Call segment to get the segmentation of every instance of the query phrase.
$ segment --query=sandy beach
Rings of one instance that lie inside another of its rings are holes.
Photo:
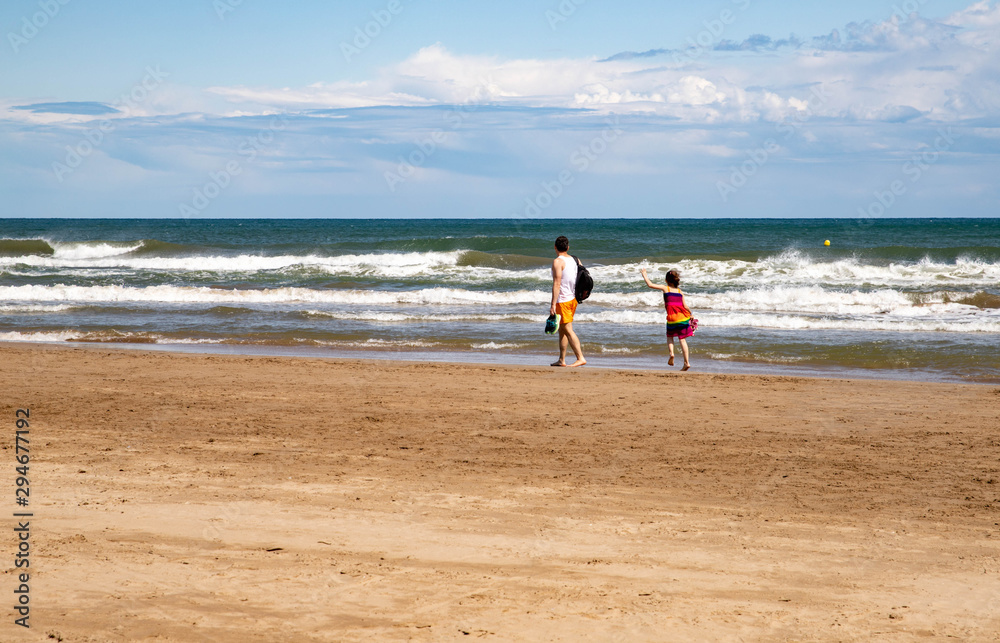
[[[989,386],[597,370],[200,355],[10,344],[0,348],[0,405],[7,430],[2,443],[11,512],[15,510],[14,410],[31,412],[31,630],[14,626],[16,522],[6,514],[3,639],[33,641],[427,641],[484,639],[524,641],[821,641],[1000,640],[1000,388]]]

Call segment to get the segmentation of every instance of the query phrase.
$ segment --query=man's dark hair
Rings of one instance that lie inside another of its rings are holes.
[[[668,285],[675,288],[679,287],[680,281],[680,273],[676,270],[671,270],[666,273],[666,281]]]
[[[564,236],[559,236],[555,241],[555,247],[558,252],[567,252],[569,248],[569,239]]]

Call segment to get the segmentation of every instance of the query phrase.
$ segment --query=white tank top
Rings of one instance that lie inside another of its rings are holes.
[[[575,287],[577,279],[578,270],[576,262],[571,256],[562,257],[564,266],[563,269],[559,295],[557,301],[559,303],[563,303],[575,299]]]

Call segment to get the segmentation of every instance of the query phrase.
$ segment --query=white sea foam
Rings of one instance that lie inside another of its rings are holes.
[[[322,341],[317,343],[331,347],[350,348],[377,349],[422,348],[432,348],[440,345],[440,342],[417,340],[397,340],[370,339],[362,341]]]
[[[873,316],[851,317],[784,315],[740,313],[710,314],[698,315],[701,329],[705,330],[713,327],[724,328],[754,328],[788,330],[842,330],[865,331],[992,333],[1000,333],[1000,315],[980,316],[951,316],[927,319],[911,319],[887,316]]]
[[[938,312],[916,315],[906,308],[896,314],[863,313],[841,314],[834,313],[815,314],[739,311],[695,310],[704,327],[731,328],[745,327],[796,330],[822,329],[831,330],[882,330],[931,332],[936,331],[1000,333],[1000,311],[970,311],[968,307],[959,307],[959,312],[947,313],[942,310],[952,305],[944,305]],[[432,313],[395,313],[380,311],[314,311],[307,314],[333,319],[368,322],[425,323],[450,323],[468,321],[491,323],[515,323],[538,324],[545,318],[542,314],[522,313],[458,313],[454,314]],[[665,324],[665,313],[661,310],[644,310],[622,309],[614,310],[588,309],[595,312],[581,312],[588,308],[581,307],[575,317],[582,323],[645,326]]]
[[[323,290],[303,288],[285,288],[250,290],[176,286],[154,286],[143,288],[127,286],[80,286],[58,285],[52,286],[26,285],[22,286],[0,286],[0,301],[17,302],[100,302],[115,303],[126,302],[278,304],[283,303],[367,304],[374,305],[403,304],[427,305],[470,304],[487,304],[496,305],[530,303],[548,303],[549,293],[534,291],[486,292],[449,288],[432,288],[410,291],[341,290]]]
[[[104,259],[121,256],[135,251],[144,246],[142,242],[119,244],[100,242],[48,242],[54,251],[51,260],[55,262],[71,262]],[[20,257],[19,259],[30,259],[30,257]]]
[[[749,361],[782,364],[792,364],[805,361],[805,357],[770,355],[763,355],[750,352],[730,353],[725,353],[709,352],[706,357],[714,360],[731,361]]]
[[[610,347],[603,345],[596,346],[596,352],[603,354],[635,354],[640,352],[640,349],[627,347]]]
[[[868,314],[896,312],[915,309],[914,300],[905,294],[895,290],[883,289],[869,292],[859,291],[832,291],[818,286],[755,288],[743,290],[729,290],[722,293],[687,295],[688,307],[726,310],[785,312],[821,312],[835,314]],[[953,310],[951,305],[940,304],[949,310]],[[934,312],[945,312],[936,306]],[[931,312],[931,307],[927,307],[927,312]]]
[[[765,311],[775,313],[804,312],[844,315],[887,314],[923,317],[946,314],[982,313],[980,308],[952,301],[969,294],[945,291],[923,294],[913,294],[887,288],[870,291],[833,289],[819,286],[776,286],[772,287],[737,288],[715,293],[686,293],[685,300],[691,310],[741,311]],[[595,293],[588,302],[611,308],[638,308],[651,307],[662,308],[662,295],[648,291],[629,293]]]
[[[490,341],[492,342],[477,344],[473,344],[471,348],[479,350],[508,350],[520,348],[526,345],[523,344],[515,343],[499,343]]]
[[[512,313],[508,314],[480,313],[453,313],[449,314],[431,313],[397,313],[382,311],[336,311],[306,310],[302,314],[322,318],[328,318],[334,320],[387,323],[421,322],[432,323],[446,323],[475,321],[500,322],[520,322],[543,323],[547,314],[537,313]]]
[[[0,305],[0,313],[8,314],[27,313],[48,313],[63,312],[73,310],[78,307],[66,304],[48,305],[26,304],[28,305]]]
[[[166,285],[145,287],[121,286],[22,285],[18,286],[0,286],[0,302],[82,302],[250,303],[270,304],[291,303],[365,304],[378,305],[406,304],[419,305],[486,305],[548,304],[550,293],[541,290],[485,291],[440,287],[404,291],[315,289],[304,288],[236,289]],[[916,296],[890,289],[841,291],[814,286],[734,289],[716,293],[686,293],[688,307],[702,309],[783,312],[822,312],[840,314],[888,313],[924,315],[980,310],[973,306],[945,301],[946,296],[953,298],[960,293],[944,291]],[[662,296],[649,290],[634,292],[597,292],[581,306],[581,311],[612,308],[645,310],[662,308]],[[329,314],[321,310],[311,310],[311,314]]]
[[[757,261],[691,259],[670,264],[646,263],[591,267],[590,271],[598,283],[642,283],[639,269],[645,267],[654,281],[662,281],[665,271],[674,268],[680,270],[684,286],[705,288],[730,286],[805,285],[820,284],[851,287],[866,286],[926,286],[945,287],[949,285],[991,285],[1000,281],[1000,264],[969,258],[960,258],[954,263],[935,262],[927,259],[917,262],[898,262],[879,266],[853,257],[830,261],[817,261],[794,250],[774,256],[763,258]]]
[[[439,287],[408,291],[330,290],[299,288],[279,288],[267,290],[244,290],[173,286],[132,287],[120,286],[0,286],[0,311],[41,313],[63,311],[79,305],[132,303],[260,306],[337,320],[384,323],[421,323],[478,321],[497,323],[539,323],[550,298],[549,292],[524,290],[509,292],[481,291]],[[1000,332],[1000,309],[983,309],[951,301],[948,291],[916,296],[889,289],[870,291],[838,291],[811,286],[738,289],[716,293],[688,294],[687,301],[697,318],[719,327],[749,327],[791,329],[853,329],[864,330]],[[663,324],[665,316],[659,295],[644,290],[636,293],[600,293],[580,306],[577,317],[581,322],[626,325]],[[391,310],[360,309],[385,306]],[[416,311],[391,307],[416,307]]]
[[[84,334],[73,331],[31,332],[24,332],[13,331],[9,332],[0,332],[0,341],[5,342],[34,342],[43,343],[72,341],[82,336]]]
[[[631,310],[627,309],[611,310],[602,310],[598,312],[584,312],[581,307],[574,317],[582,322],[636,325],[661,324],[665,322],[665,312],[662,308],[658,311],[654,310]]]
[[[298,268],[320,270],[336,275],[409,277],[416,276],[433,276],[457,265],[464,252],[389,253],[377,254],[329,256],[309,255],[288,255],[270,256],[243,254],[235,256],[139,257],[126,255],[142,246],[114,246],[107,244],[54,244],[55,253],[51,256],[35,255],[12,257],[0,257],[0,266],[19,265],[50,269],[125,269],[146,271],[236,273],[271,272]],[[497,269],[486,268],[472,269],[487,274],[497,273]]]
[[[129,254],[143,246],[141,242],[116,244],[104,242],[69,243],[51,242],[55,254],[0,257],[0,267],[19,265],[57,271],[109,269],[178,272],[243,273],[288,271],[297,269],[316,270],[338,276],[375,277],[423,277],[454,281],[481,281],[495,279],[516,279],[545,283],[551,278],[548,268],[513,269],[460,265],[469,251],[353,254],[329,256],[315,254],[270,256],[246,254],[232,256],[206,255],[175,257],[135,256]],[[699,288],[822,285],[846,287],[895,287],[992,285],[1000,282],[1000,264],[972,258],[960,258],[954,263],[937,262],[927,259],[918,262],[904,261],[878,265],[858,258],[818,260],[796,251],[788,251],[756,261],[689,259],[669,264],[648,262],[608,265],[587,262],[599,287],[620,289],[627,284],[643,287],[638,269],[646,267],[654,280],[659,281],[667,269],[678,268],[686,286]]]
[[[138,342],[156,344],[211,345],[234,343],[226,339],[190,338],[169,338],[153,333],[108,332],[102,333],[86,333],[75,331],[48,331],[46,332],[0,332],[0,342],[26,342],[49,343],[65,342],[132,343]],[[306,341],[302,343],[339,348],[354,348],[380,350],[424,348],[433,348],[440,345],[440,342],[421,340],[397,340],[370,339],[357,341],[339,340],[330,340]],[[497,347],[517,347],[522,345],[514,344],[504,344]],[[265,344],[266,342],[251,342]]]

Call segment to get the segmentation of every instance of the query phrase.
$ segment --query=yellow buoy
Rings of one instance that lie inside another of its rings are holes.
[[[824,243],[825,246],[830,246],[831,244],[830,240],[826,240]]]

